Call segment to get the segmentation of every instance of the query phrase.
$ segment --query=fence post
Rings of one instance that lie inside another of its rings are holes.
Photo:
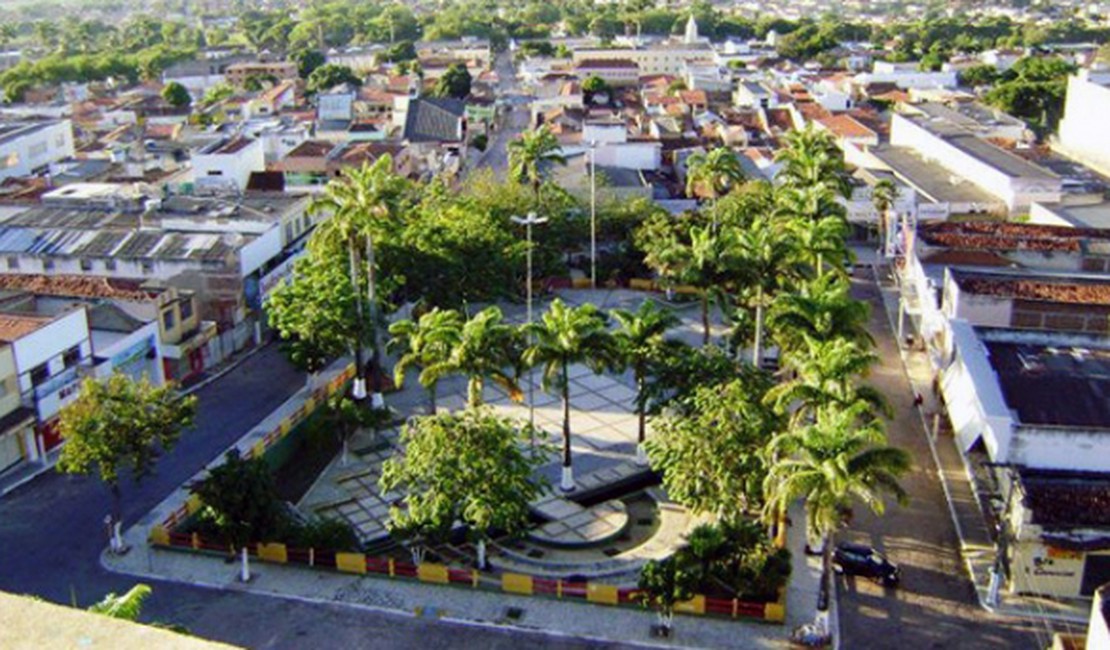
[[[193,532],[191,538],[191,545],[194,550],[199,550],[200,545],[198,532]]]
[[[314,567],[314,547],[310,547],[309,550],[308,559],[308,563],[310,567]]]
[[[557,597],[561,599],[563,595],[562,591],[563,591],[562,579],[557,579],[556,582],[557,591],[556,589]]]
[[[395,564],[394,559],[390,558],[388,561],[388,569],[390,577],[395,577]]]
[[[477,569],[472,569],[472,587],[476,589],[479,583],[479,573]]]
[[[738,618],[738,599],[734,598],[732,601],[732,618]]]

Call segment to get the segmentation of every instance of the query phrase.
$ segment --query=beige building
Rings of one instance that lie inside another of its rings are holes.
[[[26,459],[37,457],[37,453],[34,430],[35,418],[34,411],[22,405],[18,381],[18,375],[11,346],[4,343],[0,348],[0,472]]]

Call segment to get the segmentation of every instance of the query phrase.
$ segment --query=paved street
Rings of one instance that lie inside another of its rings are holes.
[[[891,506],[884,517],[876,517],[858,507],[852,529],[841,537],[870,544],[888,554],[903,570],[901,588],[889,591],[866,580],[849,579],[841,585],[841,623],[845,648],[894,649],[901,650],[935,648],[1042,648],[1048,644],[1044,628],[1039,628],[1040,638],[1021,623],[1000,620],[979,607],[959,556],[957,536],[944,501],[942,488],[913,401],[913,395],[875,285],[872,281],[856,282],[855,295],[872,303],[871,328],[881,360],[869,381],[884,391],[896,414],[888,429],[891,443],[910,451],[916,463],[913,471],[903,482],[912,499],[908,507]]]
[[[259,596],[154,582],[154,593],[145,611],[148,619],[183,624],[195,634],[249,647],[282,648],[359,647],[365,648],[472,647],[493,648],[526,645],[538,647],[607,647],[583,642],[577,643],[525,633],[418,620],[397,615],[301,603]],[[95,478],[69,476],[48,472],[0,500],[0,590],[31,594],[57,602],[87,605],[109,592],[127,590],[136,580],[103,571],[98,562],[105,540],[100,521],[111,505],[108,493]],[[158,472],[137,486],[125,485],[125,525],[129,526],[300,387],[304,378],[284,361],[276,344],[245,361],[241,366],[198,392],[200,403],[197,425],[158,466]]]

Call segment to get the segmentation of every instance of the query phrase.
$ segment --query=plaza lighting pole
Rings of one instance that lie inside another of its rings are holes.
[[[596,264],[596,152],[597,144],[596,140],[589,141],[590,157],[590,185],[591,207],[591,289],[597,289]]]
[[[533,342],[533,334],[530,329],[533,322],[533,248],[532,229],[533,225],[541,225],[547,222],[547,217],[538,217],[535,212],[529,212],[526,217],[513,216],[510,220],[519,225],[524,225],[526,230],[527,250],[526,257],[527,261],[526,302],[527,323],[529,327],[528,336],[529,347]],[[533,444],[535,439],[534,401],[534,368],[530,367],[528,371],[528,391],[530,431],[532,436]]]

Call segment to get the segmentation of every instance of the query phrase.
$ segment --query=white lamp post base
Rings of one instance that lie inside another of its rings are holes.
[[[365,380],[359,377],[354,379],[352,389],[352,397],[357,400],[364,399],[367,395]]]
[[[565,465],[562,469],[562,474],[560,486],[560,490],[567,492],[573,491],[576,487],[573,476],[573,468]]]

